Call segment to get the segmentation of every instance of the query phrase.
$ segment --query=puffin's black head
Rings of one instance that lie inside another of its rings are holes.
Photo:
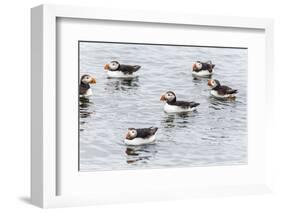
[[[108,64],[105,64],[104,68],[107,72],[107,70],[116,71],[119,67],[120,65],[118,61],[112,61]]]
[[[208,86],[210,86],[213,90],[213,88],[220,87],[220,82],[218,80],[214,79],[209,79],[208,82]]]
[[[131,140],[137,137],[137,130],[134,128],[128,128],[128,130],[125,137],[127,140]]]
[[[167,91],[167,92],[163,94],[160,98],[160,101],[172,102],[176,101],[176,97],[175,93],[171,91]]]
[[[92,76],[87,74],[83,75],[82,74],[80,81],[80,83],[85,84],[95,84],[96,83],[96,79]]]

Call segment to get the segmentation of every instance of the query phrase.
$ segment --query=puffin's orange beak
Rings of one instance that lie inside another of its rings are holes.
[[[165,101],[166,99],[165,100],[165,95],[163,95],[160,97],[160,101]]]
[[[109,70],[109,64],[105,64],[104,67],[105,71]]]
[[[128,131],[125,136],[126,139],[130,139],[130,135]]]
[[[93,79],[89,82],[92,84],[96,84],[96,79],[95,78],[91,78]]]
[[[192,64],[192,69],[194,70],[196,68],[196,64]]]
[[[212,86],[211,81],[209,78],[208,82],[208,86]]]

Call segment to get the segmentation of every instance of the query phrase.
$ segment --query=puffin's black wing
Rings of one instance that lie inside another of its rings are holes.
[[[123,72],[126,73],[130,73],[130,74],[137,71],[142,67],[138,65],[120,65],[118,70]]]
[[[213,62],[209,61],[205,63],[202,63],[202,70],[209,70],[207,71],[212,72],[214,67],[216,67],[214,66],[216,65],[211,63]]]
[[[154,135],[158,129],[157,127],[152,127],[148,128],[136,129],[137,133],[137,137],[143,138],[147,138]]]
[[[188,107],[192,108],[197,106],[201,104],[191,101],[193,102],[181,101],[177,101],[172,104],[173,105],[179,106],[185,108],[190,108]]]
[[[233,94],[237,93],[237,90],[235,89],[233,89],[227,86],[221,86],[218,90],[218,94],[222,95],[229,94]]]

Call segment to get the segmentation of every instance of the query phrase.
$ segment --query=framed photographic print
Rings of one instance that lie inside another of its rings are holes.
[[[103,13],[97,8],[89,8],[43,5],[32,9],[32,132],[31,193],[32,203],[41,207],[49,207],[83,205],[120,202],[137,202],[145,200],[161,200],[194,197],[250,194],[270,192],[270,158],[269,154],[272,126],[271,120],[273,116],[269,109],[273,107],[273,97],[269,94],[273,87],[269,80],[273,75],[273,61],[272,20],[268,19],[204,16],[181,14],[167,14],[131,11],[113,11]]]

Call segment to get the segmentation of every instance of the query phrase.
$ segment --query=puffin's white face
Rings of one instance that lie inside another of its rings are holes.
[[[170,101],[174,100],[176,96],[175,95],[173,92],[166,92],[166,93],[162,95],[160,99],[162,101],[166,101],[164,100],[169,101]]]
[[[119,66],[119,63],[115,61],[113,61],[109,63],[109,66],[110,70],[117,70]]]
[[[208,82],[208,86],[211,86],[209,87],[214,88],[218,85],[216,81],[212,79],[209,79]]]
[[[83,77],[82,75],[81,82],[83,82],[85,84],[95,84],[96,83],[96,79],[93,77],[89,75],[84,75]]]
[[[202,64],[203,63],[197,62],[196,61],[195,66],[198,70],[202,69]]]
[[[130,140],[134,139],[137,135],[137,133],[136,129],[130,128],[129,128],[126,135],[126,139]]]

